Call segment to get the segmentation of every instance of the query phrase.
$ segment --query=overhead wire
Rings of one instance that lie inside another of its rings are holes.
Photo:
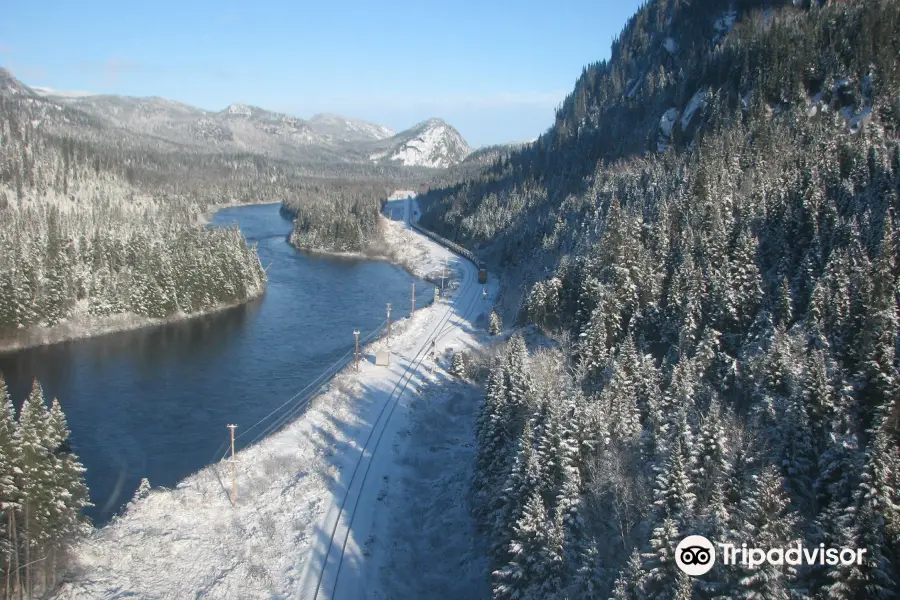
[[[242,431],[242,433],[235,437],[235,442],[243,438],[254,429],[275,415],[289,404],[315,385],[317,390],[321,385],[316,386],[317,382],[324,383],[323,378],[327,379],[346,363],[346,359],[355,349],[351,349],[339,358],[304,387],[275,409],[252,425]],[[217,463],[230,453],[229,441],[225,440],[213,455],[210,464]],[[360,341],[366,342],[379,332],[386,323],[386,319]],[[270,432],[268,428],[263,436],[258,436],[251,442],[244,447],[251,445]],[[287,410],[289,415],[297,412],[296,407]],[[307,399],[305,396],[297,402],[301,405]]]
[[[328,557],[334,544],[334,539],[340,520],[340,516],[344,511],[350,489],[356,476],[376,427],[386,409],[390,406],[385,422],[385,426],[380,429],[374,445],[370,451],[370,458],[374,456],[381,441],[386,427],[399,401],[427,354],[428,342],[439,339],[445,335],[445,329],[449,330],[452,326],[451,322],[454,317],[453,312],[448,310],[447,314],[442,318],[426,339],[415,356],[411,359],[381,410],[375,419],[373,427],[365,441],[353,471],[340,507],[338,516],[332,529],[328,549],[325,553],[325,562],[319,576],[314,597],[317,597],[324,577]],[[348,538],[362,494],[356,496],[347,529],[348,533],[341,544],[341,556],[338,562],[337,573],[339,574],[342,564]],[[457,324],[464,320],[474,305],[478,296],[474,296],[462,314],[456,314]],[[366,481],[372,462],[371,458],[363,471],[361,488]],[[334,581],[336,588],[338,578]]]

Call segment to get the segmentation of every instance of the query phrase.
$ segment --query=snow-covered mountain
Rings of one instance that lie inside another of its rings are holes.
[[[1,67],[0,68],[0,94],[11,96],[20,96],[24,97],[35,96],[35,93],[29,88],[16,79],[9,71]]]
[[[105,135],[127,140],[140,147],[180,149],[203,153],[252,153],[288,160],[325,165],[365,165],[371,169],[373,162],[400,167],[446,167],[460,162],[470,151],[465,141],[453,127],[437,119],[427,121],[399,134],[381,125],[328,113],[317,114],[308,120],[246,104],[234,103],[219,111],[209,111],[160,97],[135,97],[60,91],[45,87],[33,88],[21,83],[9,72],[0,67],[0,94],[27,99],[42,106],[42,113],[55,113],[55,121],[89,122],[94,129],[101,128]],[[69,133],[78,137],[98,138],[97,131],[80,132],[73,129]]]
[[[388,128],[373,123],[332,114],[315,114],[308,122],[310,127],[321,134],[330,136],[337,140],[348,142],[382,140],[394,136],[395,132]]]
[[[32,90],[39,95],[44,96],[67,97],[74,98],[97,95],[90,92],[82,91],[71,91],[57,90],[43,86],[31,86]]]
[[[381,142],[369,158],[373,161],[397,162],[406,166],[417,166],[435,168],[446,168],[459,163],[469,155],[471,150],[459,132],[441,119],[430,119]]]

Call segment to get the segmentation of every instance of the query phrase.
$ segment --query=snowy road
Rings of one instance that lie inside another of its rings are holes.
[[[456,265],[460,283],[453,297],[433,311],[429,322],[420,332],[391,347],[390,367],[365,366],[377,373],[368,393],[378,400],[372,404],[380,407],[371,428],[359,430],[351,445],[351,456],[344,456],[338,482],[327,499],[323,515],[314,528],[308,554],[303,560],[298,597],[306,599],[322,598],[355,599],[365,597],[363,588],[365,573],[362,565],[373,528],[373,516],[378,504],[381,484],[390,478],[395,465],[388,446],[398,433],[406,429],[408,422],[407,407],[416,398],[423,370],[429,368],[432,341],[439,350],[458,328],[471,327],[470,321],[479,309],[480,289],[476,282],[478,272],[470,262],[459,258]],[[396,210],[402,205],[404,222],[408,224],[411,213],[411,201],[407,199],[389,204],[385,211]],[[368,373],[362,373],[362,378],[369,380]]]

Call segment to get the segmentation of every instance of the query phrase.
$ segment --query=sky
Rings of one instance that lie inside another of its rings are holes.
[[[552,124],[554,113],[586,65],[609,56],[611,42],[642,1],[570,0],[553,1],[462,0],[433,1],[357,0],[303,1],[259,0],[250,2],[195,0],[136,2],[108,1],[0,0],[0,63],[26,84],[61,90],[136,96],[160,96],[209,110],[220,110],[233,103],[244,103],[305,118],[325,112],[368,120],[400,131],[431,117],[442,118],[458,129],[472,147],[536,138]]]

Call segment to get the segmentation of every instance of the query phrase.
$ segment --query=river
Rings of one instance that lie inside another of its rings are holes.
[[[72,447],[84,464],[93,507],[85,511],[96,525],[103,525],[128,502],[143,476],[154,486],[170,486],[208,464],[228,436],[227,424],[236,423],[238,434],[287,400],[353,347],[353,329],[366,333],[377,329],[385,318],[385,303],[393,303],[392,319],[408,317],[411,283],[416,282],[417,306],[424,306],[432,287],[388,262],[306,255],[292,248],[286,240],[292,224],[279,214],[279,204],[222,208],[212,216],[211,226],[226,226],[237,222],[247,239],[255,243],[269,279],[265,295],[246,304],[211,315],[167,325],[0,354],[0,366],[17,409],[28,392],[33,378],[38,377],[48,398],[57,396],[68,418]]]

